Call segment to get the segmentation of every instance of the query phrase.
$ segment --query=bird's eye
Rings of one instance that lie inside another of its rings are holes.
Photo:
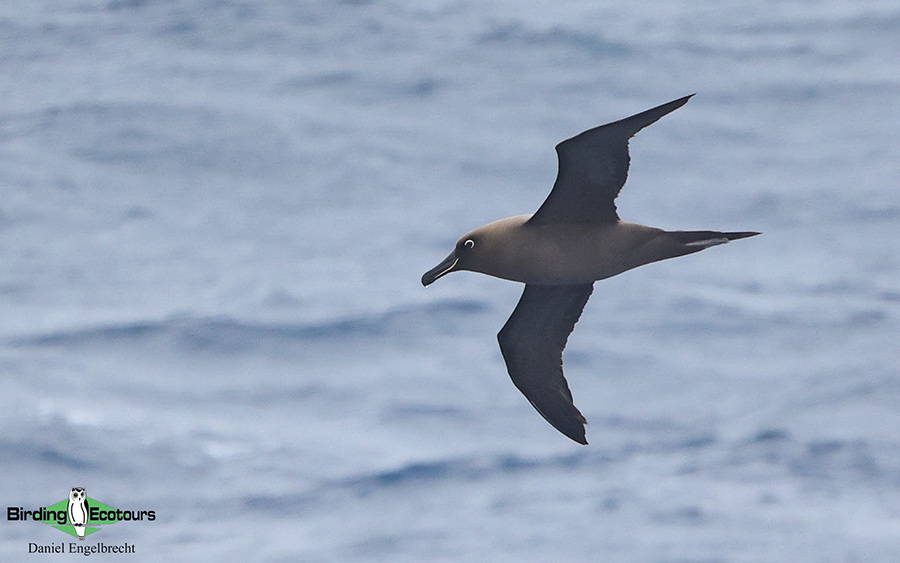
[[[471,239],[467,239],[464,243],[464,246],[469,249],[474,248],[475,245],[475,241]]]

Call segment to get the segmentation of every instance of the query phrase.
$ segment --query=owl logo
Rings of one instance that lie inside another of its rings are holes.
[[[85,530],[89,517],[89,505],[87,499],[85,487],[73,487],[69,494],[67,505],[68,523],[74,527],[78,539],[83,541],[85,537]]]

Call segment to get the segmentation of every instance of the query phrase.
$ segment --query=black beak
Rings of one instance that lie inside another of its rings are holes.
[[[446,274],[447,274],[454,270],[455,266],[457,265],[458,259],[454,250],[451,254],[435,267],[424,274],[421,279],[423,286],[427,286]]]

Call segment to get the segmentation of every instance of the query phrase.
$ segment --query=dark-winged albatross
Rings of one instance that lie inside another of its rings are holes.
[[[759,234],[755,232],[671,231],[620,221],[614,201],[626,181],[629,164],[628,142],[637,132],[685,104],[693,94],[614,122],[594,128],[557,144],[558,176],[551,192],[536,213],[502,219],[478,228],[459,239],[451,255],[421,277],[424,286],[453,271],[468,270],[527,284],[517,306],[497,337],[512,382],[551,425],[574,441],[586,445],[584,416],[575,406],[562,369],[562,351],[593,290],[593,283],[645,264],[697,252],[710,247]]]

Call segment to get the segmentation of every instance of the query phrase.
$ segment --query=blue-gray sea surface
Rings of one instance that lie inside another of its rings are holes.
[[[155,510],[156,521],[107,525],[84,543],[135,544],[140,561],[899,561],[900,541],[900,8],[896,1],[544,3],[460,0],[430,2],[45,0],[0,6],[0,452],[0,506],[35,508],[63,500],[73,485],[114,508]],[[493,219],[535,211],[556,177],[555,144],[570,135],[693,92],[692,101],[632,139],[630,179],[617,203],[622,218],[668,229],[759,230],[765,235],[632,271],[598,284],[566,351],[566,372],[577,404],[588,419],[588,447],[577,446],[545,423],[509,381],[495,337],[519,298],[520,285],[470,273],[453,274],[424,290],[418,278],[448,253],[458,236]],[[25,560],[29,544],[73,540],[43,523],[3,521],[0,558]]]

